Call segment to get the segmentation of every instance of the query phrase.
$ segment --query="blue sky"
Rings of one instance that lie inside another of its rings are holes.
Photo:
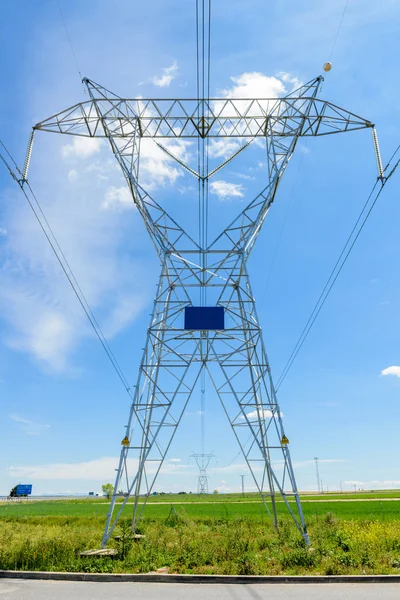
[[[113,479],[129,402],[20,192],[4,168],[0,168],[0,494],[5,494],[17,482],[34,484],[34,493],[98,491],[104,482]],[[400,415],[399,293],[398,182],[395,176],[388,184],[279,394],[300,490],[316,489],[314,456],[319,456],[321,480],[330,489],[373,488],[400,487],[399,461],[396,445]],[[36,136],[29,179],[83,290],[130,382],[135,380],[160,266],[136,211],[129,204],[123,180],[105,142],[79,143],[70,138],[42,133]],[[369,130],[302,141],[291,161],[248,266],[274,376],[277,380],[377,175]],[[81,73],[124,97],[195,97],[195,2],[151,1],[139,4],[124,0],[72,2],[59,0]],[[313,2],[213,0],[211,95],[263,95],[316,77],[329,58],[345,2]],[[35,123],[86,98],[55,0],[1,5],[0,49],[3,90],[0,99],[0,135],[21,165],[30,129]],[[400,5],[396,0],[379,2],[350,0],[332,57],[333,69],[326,77],[320,96],[376,123],[384,163],[399,142],[398,70]],[[253,148],[221,174],[211,196],[213,225],[228,222],[262,186],[266,178],[261,149]],[[215,454],[210,470],[210,488],[238,492],[245,468],[222,412],[210,394],[206,400],[206,450]],[[195,206],[196,194],[189,175],[181,173],[162,153],[146,149],[141,164],[142,179],[157,200],[189,224],[191,206]],[[194,398],[177,434],[156,488],[167,491],[196,490],[196,469],[189,455],[200,450],[200,399]],[[192,160],[193,149],[187,142],[178,142],[173,152]],[[395,366],[386,377],[381,371]]]

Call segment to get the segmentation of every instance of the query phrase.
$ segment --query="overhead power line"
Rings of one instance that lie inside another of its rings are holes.
[[[70,48],[73,59],[81,81],[81,83],[83,79],[82,75],[77,58],[72,42],[71,38],[69,34],[65,19],[60,5],[59,0],[56,0],[56,1],[60,15],[61,20],[65,31],[66,35]],[[84,89],[85,91],[85,86]]]
[[[352,250],[355,244],[388,180],[393,174],[399,163],[399,159],[387,177],[378,178],[373,187],[351,231],[316,303],[291,353],[277,382],[276,390],[278,390],[287,376],[311,329],[330,293]],[[400,144],[391,157],[384,171],[387,172],[392,160],[400,149]],[[381,183],[379,190],[375,192],[379,182]]]
[[[195,4],[196,14],[196,86],[198,106],[197,113],[198,122],[206,123],[209,119],[209,109],[211,66],[211,0],[196,0]],[[203,250],[207,247],[208,239],[209,186],[209,138],[205,139],[197,138],[197,164],[199,177],[198,182],[198,228],[199,244]],[[204,368],[201,375],[201,406],[200,410],[201,430],[201,448],[204,455],[206,423],[206,374]],[[205,253],[200,253],[199,262],[204,270],[203,275],[205,281],[207,267]],[[206,306],[206,285],[200,291],[200,302],[201,306]]]
[[[336,33],[331,50],[328,60],[329,61],[331,61],[333,54],[338,38],[343,22],[347,9],[349,1],[350,0],[346,0],[344,8],[341,17]]]
[[[28,181],[23,179],[20,169],[2,141],[0,140],[1,145],[14,165],[21,178],[19,178],[10,166],[0,151],[0,157],[14,179],[18,184],[43,232],[53,252],[88,319],[111,363],[118,377],[131,398],[130,385],[120,366],[82,290],[64,253],[46,217],[34,192]],[[25,186],[29,189],[32,199],[27,194]]]

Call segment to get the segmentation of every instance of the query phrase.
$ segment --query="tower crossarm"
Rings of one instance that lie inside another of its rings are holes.
[[[274,200],[281,177],[300,137],[312,137],[374,127],[371,122],[332,103],[316,98],[322,78],[317,78],[285,97],[272,99],[236,99],[222,98],[209,100],[199,99],[123,99],[88,79],[84,80],[91,100],[75,105],[37,124],[33,129],[70,135],[107,138],[125,176],[133,198],[159,254],[180,250],[200,250],[200,245],[139,185],[139,167],[140,143],[143,138],[253,138],[265,138],[267,147],[269,181],[265,187],[214,241],[208,249],[228,244],[234,252],[250,253],[268,211]]]
[[[139,183],[139,165],[141,133],[139,120],[135,111],[129,101],[124,101],[92,81],[84,79],[91,100],[89,110],[86,115],[87,103],[83,103],[80,107],[84,114],[87,124],[93,124],[93,118],[96,122],[94,129],[88,128],[89,137],[104,137],[108,139],[113,153],[121,168],[131,193],[133,201],[137,208],[159,255],[163,256],[166,252],[177,252],[182,245],[185,249],[200,249],[196,241],[161,207]],[[66,134],[81,135],[74,125],[65,127],[61,124],[69,122],[68,116],[65,121],[61,117],[59,133]],[[114,121],[109,118],[109,114],[118,115],[118,119],[124,118],[123,135],[119,135],[115,130]],[[33,129],[42,129],[37,126]]]
[[[351,114],[335,107],[337,118],[332,117],[332,104],[313,98],[289,98],[294,104],[285,102],[289,99],[284,99],[285,113],[269,119],[264,130],[264,136],[266,143],[269,181],[262,191],[246,206],[224,231],[219,234],[210,245],[209,249],[215,250],[221,247],[231,246],[233,253],[243,253],[247,257],[252,249],[270,208],[275,199],[280,181],[300,137],[350,131],[355,129],[372,128],[373,124],[365,120],[356,122]],[[320,109],[317,117],[316,108]],[[342,117],[342,121],[339,120],[339,113]],[[282,118],[293,119],[282,121]],[[224,259],[229,259],[230,253]],[[300,107],[295,103],[300,102]],[[297,107],[295,112],[293,106]]]
[[[34,129],[51,132],[88,137],[98,137],[131,138],[133,128],[138,127],[140,138],[244,138],[265,137],[266,133],[279,137],[290,137],[297,136],[300,123],[303,137],[317,136],[372,127],[371,122],[330,102],[310,96],[289,97],[270,99],[234,99],[224,98],[207,100],[181,99],[160,100],[156,99],[127,99],[95,95],[98,88],[92,88],[92,99],[72,106],[35,125]],[[99,115],[98,108],[99,104],[105,108]]]

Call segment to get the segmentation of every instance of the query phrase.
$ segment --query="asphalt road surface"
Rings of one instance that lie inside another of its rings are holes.
[[[368,584],[240,584],[194,584],[152,583],[124,583],[68,582],[25,580],[8,580],[0,580],[0,600],[161,600],[303,600],[400,600],[400,583]]]

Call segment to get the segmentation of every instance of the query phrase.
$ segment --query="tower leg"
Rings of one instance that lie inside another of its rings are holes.
[[[227,351],[221,351],[221,336],[216,334],[210,348],[214,360],[219,366],[219,372],[208,368],[215,390],[220,400],[258,490],[274,526],[278,526],[276,492],[281,496],[304,540],[308,544],[309,540],[288,446],[289,441],[285,434],[282,417],[274,388],[269,364],[256,311],[244,258],[238,256],[238,264],[235,268],[239,275],[233,283],[226,285],[219,298],[219,304],[225,305],[226,319],[226,327],[223,338]]]
[[[130,497],[134,497],[132,529],[135,529],[141,516],[178,426],[198,380],[203,364],[195,358],[200,355],[200,341],[191,335],[183,336],[173,325],[181,300],[177,299],[173,271],[167,257],[163,265],[140,368],[138,380],[123,441],[114,490],[101,547],[106,545]],[[121,504],[116,504],[120,485],[125,496]],[[176,352],[176,346],[180,347],[180,352]]]

